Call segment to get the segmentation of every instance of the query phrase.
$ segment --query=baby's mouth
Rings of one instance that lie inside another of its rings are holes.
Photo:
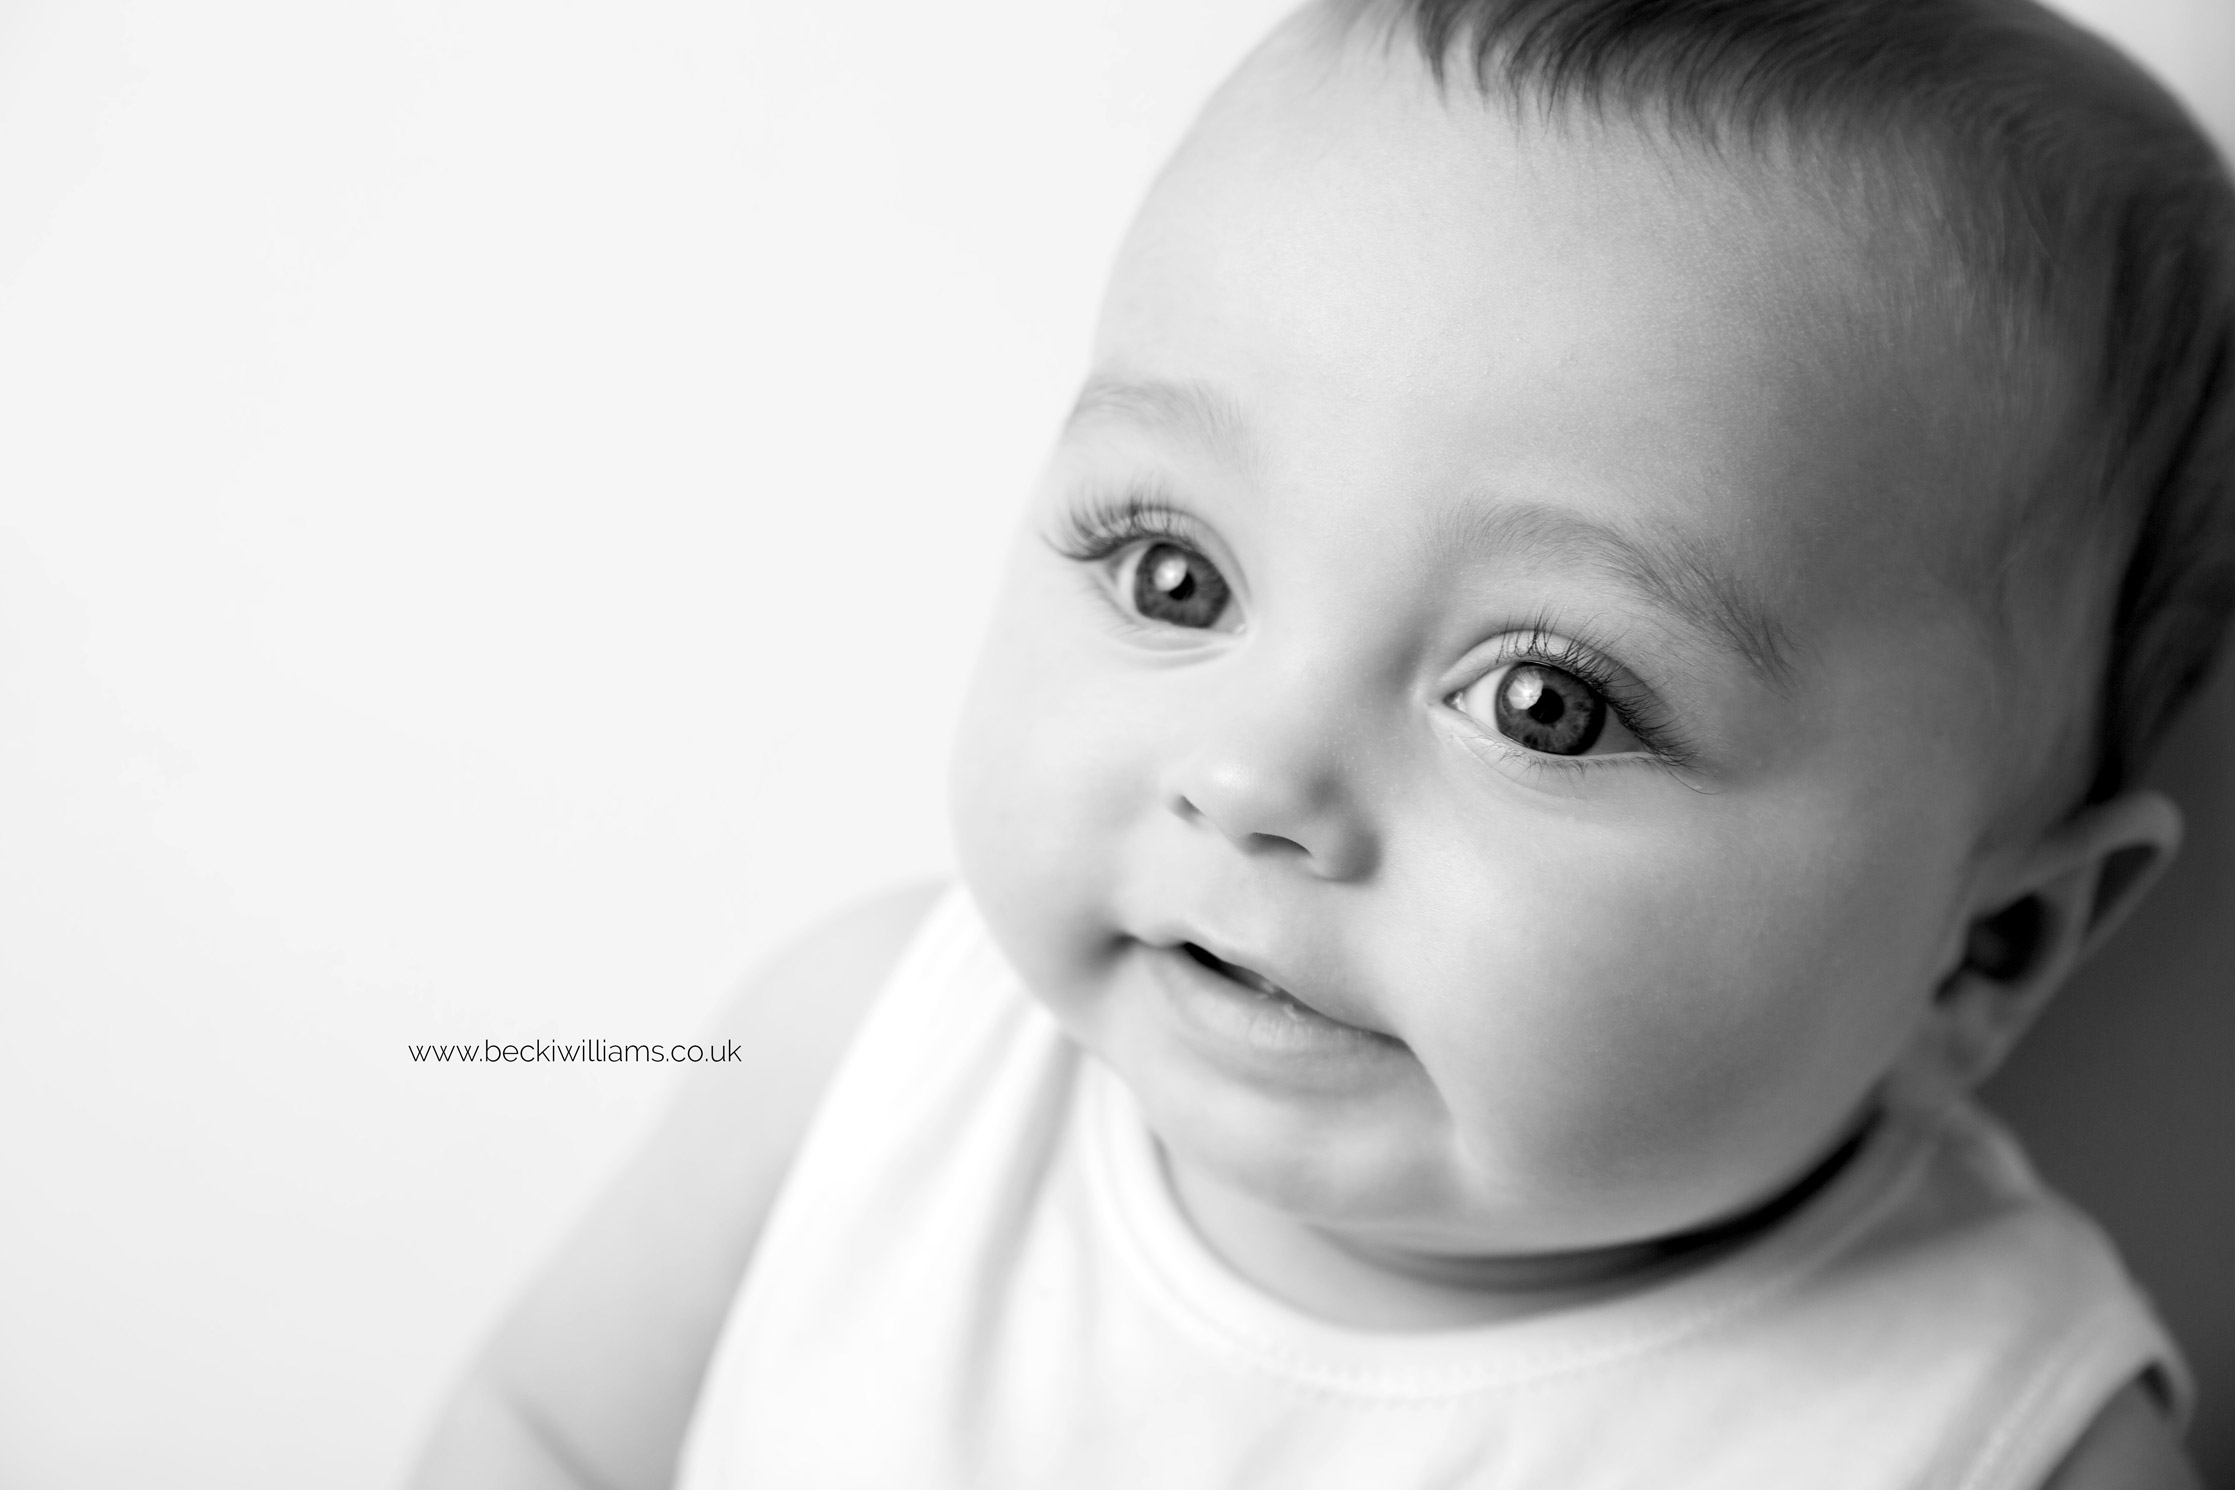
[[[1261,995],[1300,1008],[1309,1008],[1276,984],[1248,968],[1227,962],[1193,942],[1183,942],[1180,947],[1190,958],[1211,971],[1238,983]]]
[[[1245,964],[1234,962],[1181,935],[1146,942],[1169,992],[1178,996],[1177,1007],[1200,1029],[1221,1037],[1221,1043],[1237,1042],[1287,1057],[1340,1057],[1345,1064],[1365,1057],[1367,1051],[1402,1054],[1408,1048],[1395,1035],[1333,1015],[1310,995],[1300,995]],[[1183,971],[1176,954],[1193,963],[1201,972]]]
[[[1275,1027],[1291,1032],[1294,1038],[1349,1043],[1362,1041],[1403,1050],[1403,1043],[1393,1036],[1343,1020],[1245,965],[1228,961],[1195,942],[1184,940],[1165,944],[1254,1001],[1260,1001],[1266,1012],[1275,1016]]]

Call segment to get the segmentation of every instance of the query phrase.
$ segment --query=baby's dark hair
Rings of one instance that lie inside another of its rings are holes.
[[[2039,491],[2021,494],[1987,589],[2009,585],[2018,550],[2067,552],[2105,577],[2122,565],[2093,713],[2093,759],[2083,772],[2089,801],[2113,797],[2143,764],[2210,667],[2235,601],[2235,199],[2220,157],[2178,103],[2108,45],[2028,0],[1358,0],[1337,10],[1410,32],[1441,85],[1464,66],[1484,93],[1558,110],[1618,111],[1717,146],[1796,140],[1825,158],[1891,163],[1926,187],[1926,220],[2006,318],[2032,326],[2067,364],[2080,423]]]

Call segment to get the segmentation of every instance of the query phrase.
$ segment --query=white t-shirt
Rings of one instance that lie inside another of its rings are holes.
[[[681,1490],[902,1490],[1495,1487],[1499,1490],[1708,1487],[2025,1487],[2040,1484],[2111,1394],[2151,1370],[2185,1411],[2188,1381],[2171,1345],[2099,1231],[2035,1181],[2011,1140],[1966,1103],[1896,1104],[1840,1174],[1771,1232],[1682,1276],[1616,1299],[1508,1322],[1417,1333],[1355,1330],[1305,1315],[1235,1276],[1196,1236],[1171,1195],[1157,1148],[1121,1082],[1065,1040],[997,952],[960,891],[934,909],[846,1055],[778,1201],[717,1350],[688,1441]]]

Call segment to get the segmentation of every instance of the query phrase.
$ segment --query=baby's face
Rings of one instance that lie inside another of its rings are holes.
[[[1383,1246],[1510,1255],[1638,1240],[1700,1222],[1771,1191],[1835,1143],[1912,1041],[1959,949],[2009,760],[1994,664],[1939,556],[1988,468],[1961,407],[1957,359],[1905,341],[1874,317],[1868,253],[1796,198],[1625,131],[1519,130],[1459,86],[1446,105],[1402,63],[1353,58],[1323,75],[1266,68],[1223,99],[1152,200],[1115,273],[1090,384],[1059,445],[1008,573],[957,756],[957,816],[964,869],[999,941],[1062,1025],[1124,1078],[1174,1157],[1310,1223]]]

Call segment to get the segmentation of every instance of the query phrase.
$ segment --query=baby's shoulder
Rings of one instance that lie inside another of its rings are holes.
[[[683,1433],[718,1332],[776,1195],[823,1093],[865,1015],[943,888],[927,883],[884,893],[852,905],[796,940],[739,994],[723,1017],[715,1038],[738,1052],[733,1060],[692,1066],[664,1120],[516,1304],[474,1366],[431,1444],[416,1484],[425,1488],[486,1482],[491,1464],[535,1461],[554,1483],[648,1486],[671,1484]]]
[[[2138,1380],[2125,1387],[2100,1413],[2041,1490],[2202,1490],[2200,1481],[2182,1449],[2178,1433],[2165,1407]]]
[[[1815,1405],[1843,1418],[1861,1414],[1883,1425],[1912,1419],[1920,1446],[1940,1439],[1967,1465],[1961,1483],[2074,1490],[2103,1483],[2184,1484],[2154,1471],[2179,1464],[2177,1427],[2193,1394],[2186,1366],[2105,1232],[2037,1178],[2015,1139],[1993,1118],[1968,1102],[1954,1101],[1889,1113],[1879,1151],[1881,1184],[1859,1187],[1829,1249],[1808,1269],[1786,1325],[1771,1325],[1777,1344],[1794,1356],[1829,1359],[1867,1339],[1873,1369],[1847,1373],[1843,1390]]]

